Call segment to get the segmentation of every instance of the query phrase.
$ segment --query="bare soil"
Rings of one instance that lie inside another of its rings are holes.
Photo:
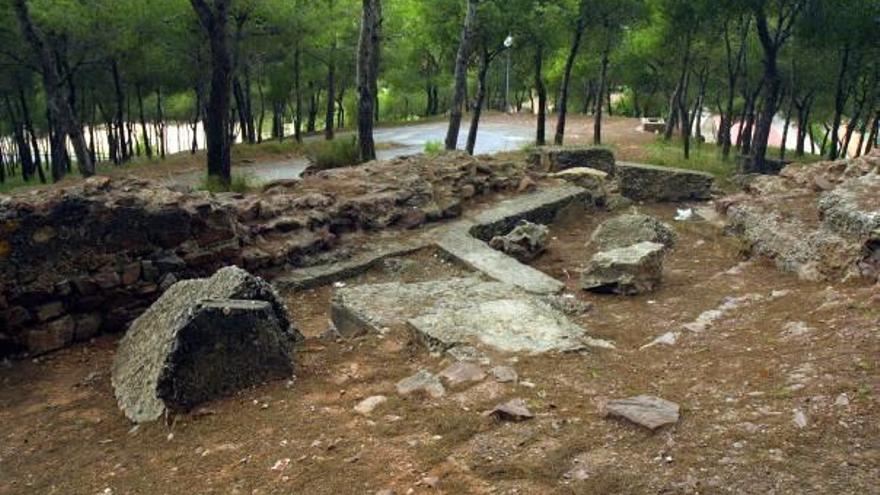
[[[35,360],[11,364],[0,371],[0,494],[302,493],[307,494],[373,493],[384,488],[403,493],[772,493],[880,494],[880,286],[805,283],[760,261],[745,261],[736,242],[705,223],[673,222],[674,205],[647,205],[641,209],[675,225],[680,242],[667,258],[663,288],[651,294],[629,297],[583,293],[577,289],[578,270],[592,254],[586,244],[593,229],[611,213],[570,209],[551,226],[552,245],[533,265],[566,282],[570,292],[594,305],[579,321],[591,334],[616,341],[617,349],[558,355],[492,355],[493,363],[509,365],[519,373],[519,383],[500,384],[491,379],[449,390],[444,398],[397,397],[394,383],[423,368],[437,373],[451,361],[414,345],[405,327],[350,340],[320,338],[328,326],[331,286],[286,296],[288,304],[307,340],[296,353],[296,380],[270,383],[206,405],[187,415],[133,428],[117,409],[108,377],[116,340],[112,335]],[[602,416],[605,401],[637,394],[657,395],[682,405],[682,421],[655,433]],[[432,250],[424,250],[345,282],[351,284],[399,280],[416,281],[463,274],[468,271]],[[640,347],[719,306],[726,297],[754,296],[700,333],[684,331],[675,346]],[[520,423],[497,422],[480,414],[497,403],[523,397],[537,418]],[[390,398],[367,418],[351,410],[360,400],[379,393]]]

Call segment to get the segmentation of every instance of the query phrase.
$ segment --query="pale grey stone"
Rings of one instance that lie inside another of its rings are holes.
[[[387,402],[387,397],[383,395],[377,395],[366,398],[353,407],[356,412],[362,415],[367,416],[372,413],[375,409],[386,402]]]
[[[662,267],[665,247],[661,244],[650,242],[642,242],[628,247],[609,250],[595,254],[586,268],[582,273],[580,285],[583,289],[600,292],[611,292],[627,295],[638,294],[654,290],[662,281]]]
[[[445,379],[450,386],[456,386],[465,383],[482,381],[486,375],[482,368],[476,364],[468,362],[457,362],[452,364],[440,372],[439,376]]]
[[[663,426],[677,423],[679,419],[679,404],[653,396],[641,395],[629,398],[610,401],[606,406],[606,411],[609,415],[623,418],[652,430],[655,430]]]
[[[434,375],[426,370],[420,370],[419,372],[398,382],[396,388],[399,395],[409,395],[418,392],[423,392],[433,398],[439,398],[445,395],[445,389],[439,379]]]
[[[497,405],[491,410],[486,413],[487,416],[491,416],[501,420],[517,422],[534,418],[534,414],[529,410],[524,400],[519,398],[516,398],[502,404]]]
[[[119,344],[113,367],[112,382],[119,406],[131,421],[142,422],[158,419],[168,408],[186,410],[197,404],[274,377],[288,376],[293,372],[289,352],[293,344],[303,337],[291,324],[288,313],[269,284],[236,267],[226,267],[209,278],[182,281],[169,288],[142,316],[135,320]]]
[[[643,242],[653,242],[663,244],[667,250],[675,246],[677,239],[677,234],[671,226],[651,216],[642,214],[627,214],[612,218],[602,223],[592,234],[590,243],[598,251],[603,251],[626,247]]]
[[[496,366],[489,371],[499,383],[517,382],[518,378],[518,375],[514,369],[510,367],[506,366]]]

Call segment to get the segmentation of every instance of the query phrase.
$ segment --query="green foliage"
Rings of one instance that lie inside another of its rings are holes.
[[[359,164],[359,149],[355,137],[349,138],[339,138],[329,141],[323,140],[310,142],[305,145],[304,152],[314,168],[318,170],[322,170],[352,166]]]
[[[231,180],[229,187],[225,187],[217,176],[205,176],[198,186],[197,189],[214,193],[227,192],[245,193],[250,191],[256,187],[256,181],[250,174],[233,174]]]
[[[424,148],[424,153],[433,155],[441,153],[444,149],[444,144],[440,141],[426,141]]]

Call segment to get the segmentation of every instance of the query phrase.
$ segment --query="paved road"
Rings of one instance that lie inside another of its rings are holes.
[[[376,129],[374,136],[377,143],[393,143],[398,146],[388,149],[382,149],[377,152],[378,158],[385,160],[396,157],[422,152],[427,142],[432,141],[442,142],[445,138],[447,122],[432,122],[418,125]],[[476,154],[487,154],[519,149],[532,140],[534,131],[530,124],[517,122],[510,123],[487,123],[481,124],[475,149]],[[261,182],[297,178],[308,165],[308,160],[301,158],[285,160],[236,167],[234,172],[246,174]],[[459,138],[459,149],[464,149],[469,123],[464,121]],[[190,177],[188,175],[181,178],[183,183],[191,179],[197,182],[202,175]],[[338,135],[344,138],[351,133]]]

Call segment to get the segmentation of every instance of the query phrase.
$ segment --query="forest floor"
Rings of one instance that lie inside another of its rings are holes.
[[[567,283],[568,291],[594,308],[577,320],[592,336],[613,340],[617,349],[550,355],[491,354],[492,365],[508,365],[518,372],[519,382],[499,383],[490,376],[477,383],[451,388],[443,398],[398,397],[394,384],[423,368],[437,373],[452,361],[416,346],[405,327],[349,340],[330,340],[320,337],[328,327],[331,286],[284,295],[299,327],[308,338],[296,353],[296,380],[266,384],[211,403],[187,415],[133,428],[116,407],[109,376],[117,337],[111,336],[0,370],[0,493],[85,494],[214,493],[256,494],[427,493],[586,493],[773,493],[858,494],[879,493],[880,479],[880,285],[804,282],[761,261],[744,261],[739,244],[708,222],[673,222],[676,204],[640,207],[674,226],[680,240],[666,260],[663,286],[652,294],[630,297],[588,294],[577,289],[577,274],[591,254],[584,246],[595,227],[613,213],[571,209],[552,223],[550,249],[532,265]],[[609,400],[640,394],[652,394],[681,404],[680,423],[653,433],[632,424],[603,417],[602,406]],[[469,273],[428,248],[349,280],[345,284],[431,280]],[[703,332],[683,332],[676,345],[642,346],[727,303],[740,306],[723,312]],[[481,413],[512,398],[523,398],[536,417],[523,423],[499,422]],[[363,398],[381,394],[389,399],[366,417],[352,410]]]

